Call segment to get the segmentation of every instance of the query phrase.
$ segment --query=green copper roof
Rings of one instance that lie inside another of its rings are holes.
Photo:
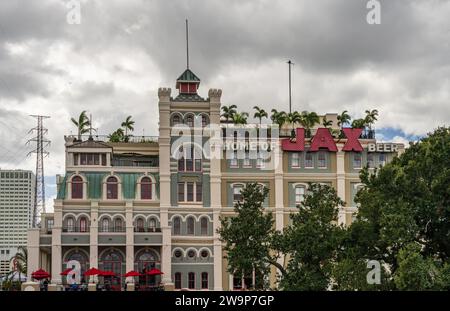
[[[190,69],[186,69],[183,73],[177,80],[177,82],[183,81],[194,82],[200,82],[200,80]]]

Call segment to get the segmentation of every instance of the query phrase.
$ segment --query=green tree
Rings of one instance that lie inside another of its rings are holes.
[[[303,125],[305,129],[305,133],[306,137],[311,137],[311,128],[312,128],[321,121],[317,113],[313,112],[303,111],[301,115],[300,121],[302,125]]]
[[[280,130],[281,128],[287,120],[287,114],[283,111],[278,112],[276,109],[272,109],[271,111],[271,115],[270,119],[272,120],[272,123],[276,124],[279,126]]]
[[[132,116],[128,116],[125,121],[121,123],[121,127],[123,127],[125,131],[125,135],[124,137],[125,141],[128,141],[129,138],[128,131],[132,132],[133,130],[134,132],[134,126],[135,122],[136,121],[132,120]]]
[[[237,111],[236,110],[237,106],[235,105],[232,105],[228,106],[222,106],[222,111],[223,111],[221,115],[227,121],[225,122],[229,123],[231,119],[232,120],[234,113],[235,115]]]
[[[86,111],[82,111],[79,116],[77,121],[76,119],[72,117],[71,120],[72,123],[77,127],[78,139],[79,140],[81,140],[81,136],[89,131],[90,122],[86,114]]]
[[[221,240],[226,243],[224,248],[228,262],[228,271],[236,275],[241,275],[245,277],[251,277],[254,271],[261,276],[257,281],[257,288],[267,288],[268,284],[264,282],[265,278],[263,277],[269,273],[269,261],[277,261],[271,253],[270,240],[274,232],[274,221],[271,213],[265,213],[265,209],[263,205],[268,193],[268,189],[256,183],[248,183],[241,193],[243,200],[235,203],[234,208],[235,216],[221,218],[221,226],[218,230]]]
[[[231,119],[235,125],[242,125],[247,124],[248,113],[244,112],[241,113],[237,112],[233,114]]]
[[[346,124],[350,123],[351,119],[350,115],[349,115],[347,110],[344,110],[341,114],[337,116],[337,125],[341,127],[341,129]]]
[[[118,129],[112,133],[108,135],[109,142],[122,142],[126,139],[125,138],[124,132],[122,128],[120,128]]]
[[[303,201],[298,207],[298,213],[291,215],[292,224],[284,230],[283,234],[274,246],[278,248],[288,259],[285,271],[281,276],[280,283],[280,287],[285,290],[324,290],[328,289],[331,277],[332,265],[337,253],[338,247],[344,235],[344,227],[337,225],[338,208],[345,204],[338,196],[335,189],[328,185],[314,184],[310,184],[308,192],[305,196]]]
[[[292,138],[295,137],[295,124],[302,124],[303,120],[302,115],[296,111],[293,111],[295,112],[288,113],[286,117],[286,121],[292,126],[291,135]]]
[[[372,131],[372,127],[377,120],[378,114],[378,110],[374,109],[375,110],[367,110],[365,111],[366,115],[364,119],[365,119],[365,122],[369,129],[369,131]]]
[[[260,119],[259,120],[259,124],[261,128],[262,118],[268,118],[268,113],[263,109],[257,106],[254,106],[253,109],[255,109],[254,118]]]

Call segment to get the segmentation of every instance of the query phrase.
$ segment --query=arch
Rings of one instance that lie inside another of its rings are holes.
[[[185,218],[181,215],[179,214],[175,214],[171,216],[169,220],[172,221],[174,221],[172,220],[176,217],[179,217],[183,222]]]
[[[200,226],[200,234],[203,235],[208,235],[210,225],[210,221],[209,221],[208,217],[202,216],[199,218]]]
[[[105,199],[112,200],[116,200],[121,199],[121,179],[116,175],[113,174],[106,176],[103,181],[103,198]]]
[[[75,220],[77,219],[77,215],[73,213],[69,212],[70,213],[65,213],[62,220],[64,224],[64,220],[65,221],[67,217],[72,216]]]
[[[106,253],[110,253],[115,252],[120,254],[121,258],[120,258],[123,263],[126,257],[124,253],[119,249],[114,247],[110,247],[105,249],[99,254],[99,260],[102,261],[105,259],[105,255]]]
[[[181,228],[181,224],[182,220],[181,216],[177,216],[173,218],[172,222],[173,234],[176,235],[181,235],[182,231]]]
[[[84,212],[77,214],[77,220],[79,220],[79,218],[83,216],[86,217],[90,222],[90,215],[87,213]]]
[[[142,200],[155,200],[156,198],[156,179],[150,174],[145,174],[140,177],[137,181],[136,194],[136,198]]]
[[[149,214],[151,215],[147,215],[146,220],[148,220],[152,218],[155,218],[159,224],[160,220],[160,217],[158,215],[154,214]]]
[[[182,113],[178,112],[172,112],[170,115],[170,125],[173,126],[177,125],[178,124],[183,124],[183,118],[184,120]],[[175,123],[175,119],[178,118],[177,123]]]
[[[198,251],[198,255],[201,259],[201,252],[205,250],[209,253],[209,257],[212,258],[213,256],[211,249],[210,249],[207,247],[201,247]]]
[[[133,222],[139,217],[145,218],[144,219],[145,221],[146,217],[144,214],[137,214],[133,216]]]
[[[74,248],[68,249],[64,254],[62,258],[63,258],[63,262],[67,262],[68,260],[69,255],[72,255],[72,253],[82,253],[86,258],[88,263],[89,261],[89,253],[85,250],[81,248],[76,247]]]
[[[70,186],[70,198],[73,199],[84,199],[85,197],[86,190],[85,189],[85,185],[86,181],[81,174],[75,174],[70,177],[70,182],[69,180]]]
[[[116,218],[121,218],[125,223],[126,219],[125,216],[123,214],[117,213],[112,215],[111,214],[111,219],[114,220]]]
[[[160,262],[161,258],[159,252],[153,248],[149,247],[146,247],[141,249],[135,253],[135,261],[139,261],[138,260],[142,255],[147,254],[152,254],[155,262]]]
[[[211,217],[209,216],[211,215],[206,214],[202,214],[198,216],[198,221],[200,221],[202,217],[203,218],[209,218],[207,219],[211,222],[213,221]]]
[[[201,112],[197,115],[201,118],[201,123],[203,128],[204,127],[210,124],[210,118],[208,114],[203,112]]]
[[[145,218],[140,216],[135,219],[134,228],[135,228],[135,232],[145,232]]]
[[[195,256],[192,257],[193,258],[198,258],[199,256],[198,250],[197,249],[193,247],[190,247],[186,249],[185,252],[185,257],[188,258],[192,258],[190,257],[188,257],[188,255],[189,251],[193,250],[195,252]]]
[[[182,253],[182,257],[186,257],[186,253],[184,249],[180,247],[175,247],[172,251],[172,257],[175,257],[176,259],[175,255],[175,251],[180,250]]]

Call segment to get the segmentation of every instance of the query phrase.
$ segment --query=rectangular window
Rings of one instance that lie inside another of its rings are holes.
[[[297,186],[295,189],[295,203],[297,204],[301,204],[299,203],[303,202],[305,193],[305,188],[302,186]]]
[[[202,183],[196,183],[196,201],[198,202],[202,202]]]
[[[106,166],[107,164],[106,154],[104,152],[101,156],[102,160],[102,166]]]
[[[318,167],[321,168],[326,168],[327,166],[326,160],[326,156],[325,152],[321,151],[318,154]]]
[[[193,162],[192,158],[188,159],[187,157],[186,162],[186,171],[193,171]]]
[[[195,273],[191,272],[188,275],[188,288],[191,289],[195,289]]]
[[[202,163],[201,159],[195,159],[195,171],[201,171]]]
[[[243,186],[235,186],[233,189],[233,199],[235,202],[238,201],[242,201],[242,196],[241,192],[243,188],[241,187]]]
[[[373,153],[368,153],[367,156],[367,164],[368,168],[373,168],[374,166],[374,160]]]
[[[380,165],[384,166],[386,162],[386,155],[384,153],[380,153],[379,156],[379,161]]]
[[[291,167],[296,168],[300,167],[300,160],[299,153],[292,153],[291,156]]]
[[[204,272],[201,275],[201,285],[202,283],[201,288],[204,289],[208,289],[208,273]]]
[[[184,202],[185,200],[185,184],[183,183],[178,183],[178,202]]]
[[[188,182],[187,185],[187,202],[193,202],[194,200],[194,183],[190,182]]]
[[[175,272],[175,289],[181,289],[181,273],[177,272],[176,274]]]
[[[90,165],[94,165],[94,155],[90,153],[88,154],[87,155],[87,164]]]
[[[100,163],[100,155],[98,154],[94,154],[94,165],[99,165]]]
[[[306,152],[305,157],[305,168],[313,168],[313,156],[311,152]]]
[[[73,162],[76,167],[79,163],[79,155],[78,153],[74,153],[73,156]]]
[[[80,165],[87,165],[87,154],[83,153],[81,154],[80,155]]]
[[[353,167],[354,169],[358,169],[361,168],[362,164],[362,157],[361,153],[354,153],[353,156]]]
[[[233,152],[230,160],[230,167],[233,168],[237,168],[238,166],[237,152]]]

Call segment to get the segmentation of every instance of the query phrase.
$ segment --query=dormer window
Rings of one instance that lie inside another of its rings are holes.
[[[106,166],[107,164],[106,158],[106,154],[104,153],[74,153],[73,156],[73,162],[75,166],[81,165],[82,166]]]

